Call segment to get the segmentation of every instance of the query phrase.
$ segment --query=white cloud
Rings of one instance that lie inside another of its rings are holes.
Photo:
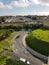
[[[49,15],[49,11],[44,11],[42,12],[36,12],[36,15]]]
[[[45,16],[49,15],[49,11],[47,11],[43,12],[45,11],[39,12],[34,11],[36,12],[32,11],[32,12],[27,11],[29,12],[23,12],[15,14],[13,15],[42,15],[40,16],[45,15],[47,15]]]
[[[38,4],[41,3],[37,0],[30,0],[33,5],[36,4]]]
[[[12,6],[10,5],[6,5],[6,9],[12,9]]]
[[[49,0],[38,0],[44,3],[49,3]]]
[[[5,6],[1,1],[0,4],[0,9],[3,9]]]
[[[12,9],[14,7],[28,7],[30,5],[39,5],[39,4],[43,6],[49,6],[49,0],[14,0],[16,1],[12,0],[11,1],[9,4],[5,4],[2,2],[0,2],[0,9]]]
[[[12,7],[25,7],[29,6],[30,2],[27,0],[18,0],[20,1],[14,0],[16,1],[12,1],[8,4],[4,4],[3,2],[0,2],[0,9],[12,9]]]
[[[0,2],[0,9],[12,9],[12,6],[10,5],[6,5],[2,2]]]
[[[25,7],[29,6],[29,3],[31,3],[27,0],[21,0],[17,1],[12,1],[11,4],[12,6],[19,7]]]
[[[16,0],[15,1],[11,1],[11,3],[9,3],[13,6],[18,7],[26,7],[30,5],[38,5],[49,6],[49,0],[17,0],[19,1]]]
[[[40,4],[40,5],[49,6],[49,0],[39,0]]]
[[[29,1],[33,4],[31,5],[40,5],[45,6],[49,6],[49,0],[31,0]]]

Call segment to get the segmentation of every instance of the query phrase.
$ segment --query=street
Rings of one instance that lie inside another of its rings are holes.
[[[20,37],[15,39],[15,43],[13,49],[13,50],[19,58],[23,58],[29,61],[31,65],[42,65],[43,62],[40,60],[31,55],[26,49],[23,45],[22,41],[22,37],[26,34],[27,34],[27,31],[21,31],[19,35],[20,35]]]

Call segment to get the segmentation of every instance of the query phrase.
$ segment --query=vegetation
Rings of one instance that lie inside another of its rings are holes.
[[[47,56],[49,55],[49,30],[40,29],[36,29],[38,30],[35,30],[30,34],[26,37],[26,41],[29,46],[36,51]]]
[[[10,45],[14,43],[13,38],[16,34],[18,34],[18,32],[12,32],[13,31],[8,29],[8,30],[6,29],[6,30],[0,30],[0,39],[3,38],[4,36],[8,36],[5,39],[0,41],[0,51],[1,53],[0,53],[0,65],[28,65],[27,64],[20,61],[17,61],[16,59],[11,58],[12,57],[7,55],[8,52],[12,52],[12,49],[10,48]],[[5,51],[2,52],[1,51],[5,49]],[[12,33],[11,32],[12,32]]]
[[[10,33],[14,30],[0,30],[0,41],[4,39],[10,35]]]
[[[9,25],[7,26],[0,26],[0,29],[12,29],[18,31],[22,29],[23,29],[23,25],[15,25],[17,26],[13,25]]]
[[[24,29],[28,30],[29,29],[33,29],[34,28],[35,29],[44,27],[43,26],[43,24],[29,24],[19,25],[21,24],[17,25],[19,24],[15,25],[14,23],[10,25],[6,24],[5,26],[4,24],[0,25],[0,29],[12,29],[18,31]]]
[[[17,32],[12,32],[12,33],[9,31],[7,30],[6,31],[8,31],[9,36],[6,38],[4,40],[0,41],[0,51],[2,51],[2,50],[7,48],[10,47],[11,44],[13,44],[15,42],[12,39],[17,34]],[[0,31],[2,31],[2,33],[5,32],[5,30],[0,30]],[[1,36],[1,33],[0,36]],[[10,33],[11,33],[11,34]]]
[[[4,17],[0,17],[0,23],[5,22],[5,21]]]
[[[27,64],[20,61],[18,61],[14,59],[9,56],[7,56],[4,52],[1,56],[0,54],[0,65],[27,65]]]

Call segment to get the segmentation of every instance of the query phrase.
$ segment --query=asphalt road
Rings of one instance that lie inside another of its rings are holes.
[[[15,43],[13,47],[14,52],[15,52],[17,57],[27,59],[30,63],[32,65],[42,65],[43,62],[40,60],[31,55],[26,49],[23,45],[22,38],[26,33],[27,35],[27,31],[21,31],[20,33],[20,37],[19,38],[15,38]]]

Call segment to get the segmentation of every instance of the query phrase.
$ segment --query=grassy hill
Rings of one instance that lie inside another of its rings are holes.
[[[29,46],[36,51],[44,55],[48,56],[49,54],[49,30],[38,29],[36,30],[35,30],[30,34],[26,37],[26,41]]]

